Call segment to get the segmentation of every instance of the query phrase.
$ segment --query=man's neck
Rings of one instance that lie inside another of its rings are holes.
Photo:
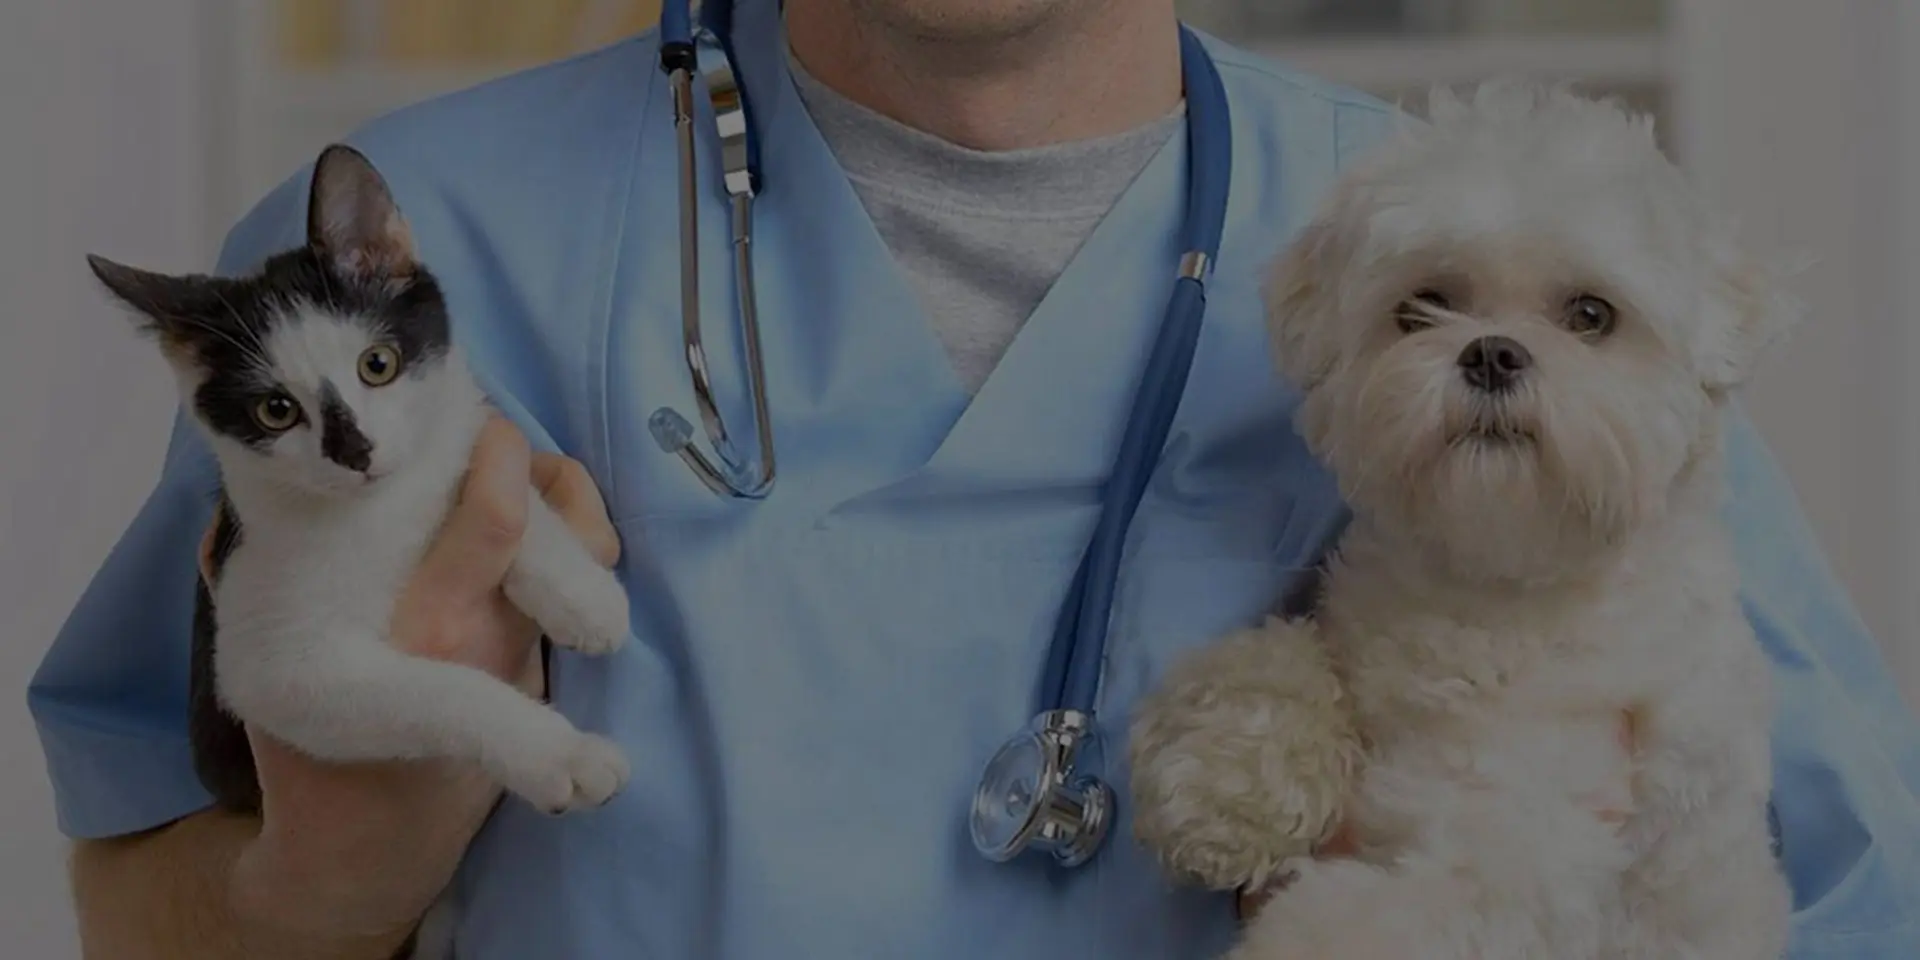
[[[787,0],[787,32],[793,52],[810,74],[845,97],[904,124],[975,150],[1006,151],[1113,135],[1162,118],[1176,107],[1182,95],[1177,22],[1169,0],[1112,0],[1104,3],[1070,2],[1013,30],[967,36],[912,29],[862,11],[860,0]]]

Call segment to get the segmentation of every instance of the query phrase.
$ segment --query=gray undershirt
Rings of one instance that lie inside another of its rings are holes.
[[[810,76],[790,54],[789,63],[801,98],[895,260],[919,296],[935,335],[947,350],[960,381],[971,394],[979,389],[1025,322],[1096,226],[1183,122],[1184,107],[1154,122],[1114,136],[1039,148],[989,153],[966,148],[904,125],[845,98]]]

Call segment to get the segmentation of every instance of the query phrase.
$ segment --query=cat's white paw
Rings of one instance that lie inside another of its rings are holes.
[[[599,576],[581,579],[562,593],[561,601],[552,617],[554,622],[541,624],[554,643],[587,655],[601,655],[614,652],[624,644],[630,629],[630,600],[617,578],[604,572]]]
[[[503,775],[506,788],[543,812],[555,815],[601,806],[610,800],[630,779],[630,764],[618,745],[604,737],[576,731],[556,749],[528,762],[514,764]]]
[[[522,569],[510,574],[505,586],[509,599],[538,624],[546,636],[556,645],[588,655],[603,655],[616,651],[625,643],[630,629],[630,605],[624,587],[611,572],[587,562],[569,565],[553,575],[539,577],[534,571]]]

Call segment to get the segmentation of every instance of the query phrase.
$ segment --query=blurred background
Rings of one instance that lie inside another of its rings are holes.
[[[62,960],[78,956],[39,752],[20,693],[47,642],[147,490],[161,459],[173,398],[162,367],[96,294],[81,260],[89,250],[165,270],[206,269],[232,220],[325,143],[388,109],[647,29],[659,0],[21,0],[0,11],[0,478],[0,623],[0,762],[11,773],[0,781],[0,954],[20,960]],[[1920,3],[1854,0],[1183,0],[1190,22],[1303,69],[1395,101],[1426,86],[1510,73],[1573,80],[1657,112],[1665,144],[1710,193],[1743,215],[1757,243],[1818,257],[1799,285],[1816,318],[1774,362],[1748,397],[1751,409],[1797,486],[1818,537],[1911,698],[1920,688],[1920,402],[1909,385],[1920,354],[1908,305],[1908,276],[1920,259]]]

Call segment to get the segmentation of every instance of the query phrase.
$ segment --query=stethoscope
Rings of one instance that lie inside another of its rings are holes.
[[[715,494],[758,500],[768,495],[775,481],[774,441],[764,381],[752,255],[752,206],[760,185],[760,157],[745,86],[739,82],[730,45],[733,0],[703,2],[699,22],[693,20],[690,0],[666,0],[660,21],[661,65],[669,78],[678,151],[680,232],[681,306],[685,355],[706,433],[718,464],[692,445],[692,427],[683,415],[668,406],[656,410],[649,418],[650,432],[664,451],[676,453]],[[698,179],[695,148],[693,87],[696,70],[704,76],[721,149],[722,182],[729,201],[735,282],[760,454],[757,463],[746,463],[735,449],[713,397],[700,325]]]
[[[1071,868],[1091,860],[1112,830],[1115,791],[1100,777],[1095,707],[1113,598],[1127,533],[1183,396],[1205,309],[1205,285],[1219,252],[1227,210],[1232,148],[1228,101],[1216,68],[1197,36],[1182,26],[1180,50],[1187,107],[1188,181],[1181,255],[1170,300],[1137,392],[1114,468],[1103,493],[1099,521],[1059,613],[1039,694],[1043,707],[1026,728],[1005,742],[986,765],[972,799],[968,827],[976,850],[999,863],[1033,850]],[[686,357],[703,419],[718,465],[693,447],[691,424],[671,407],[654,412],[649,425],[663,450],[678,454],[716,495],[762,499],[774,483],[773,441],[765,391],[752,278],[751,209],[760,185],[760,160],[751,111],[730,47],[733,0],[706,0],[696,23],[690,0],[666,0],[661,19],[661,66],[670,79],[679,149],[682,305]],[[719,135],[724,185],[729,200],[739,308],[761,457],[751,465],[740,459],[713,400],[699,326],[696,204],[699,199],[693,133],[694,72],[704,75]]]

